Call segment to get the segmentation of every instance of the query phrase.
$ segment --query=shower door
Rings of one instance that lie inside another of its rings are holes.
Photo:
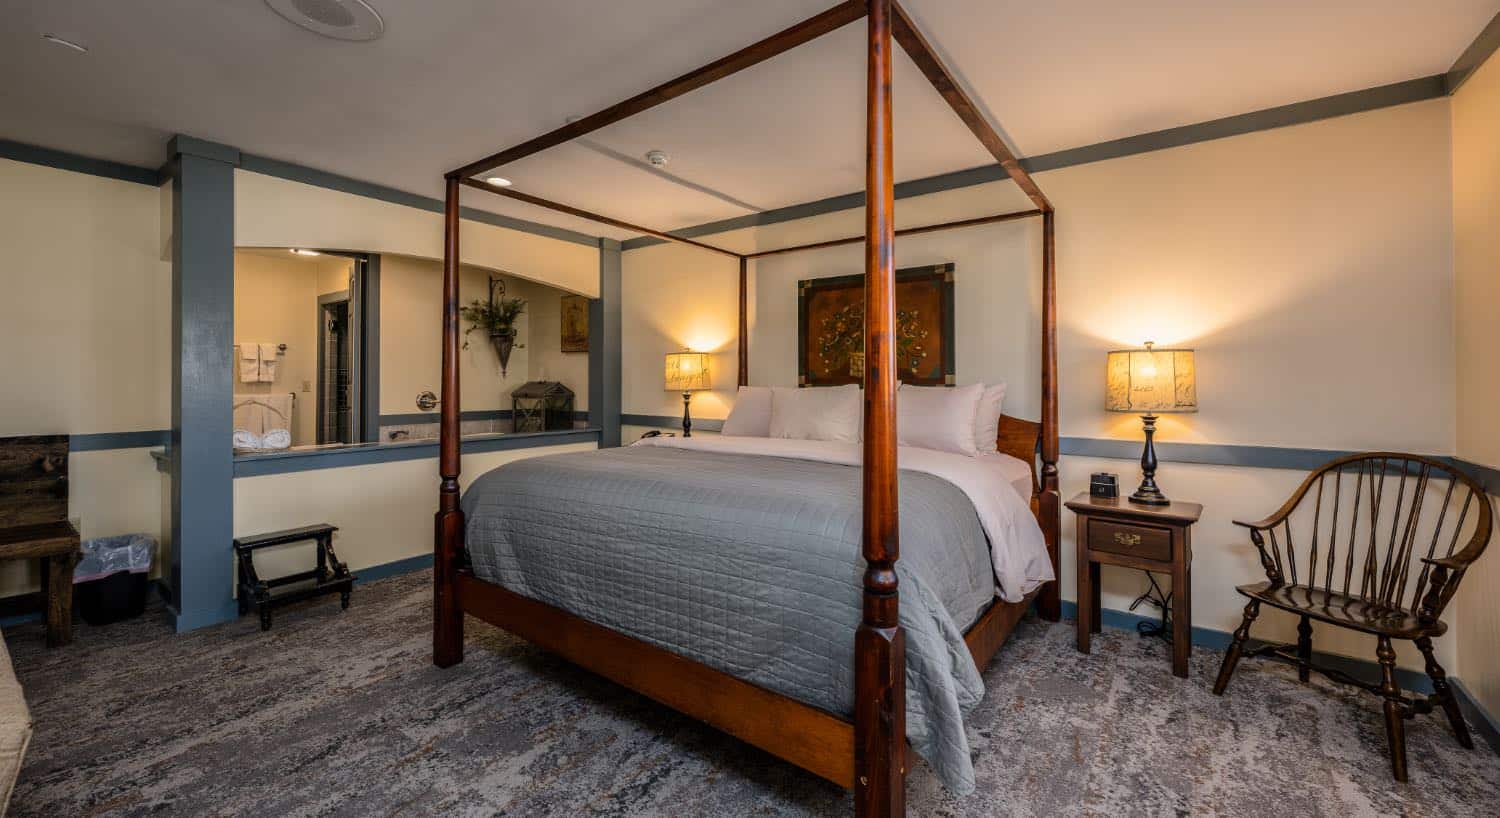
[[[357,443],[360,439],[360,349],[362,331],[361,310],[357,295],[361,290],[365,260],[357,255],[352,265],[347,290],[320,295],[318,301],[318,327],[316,413],[315,418],[316,444]]]

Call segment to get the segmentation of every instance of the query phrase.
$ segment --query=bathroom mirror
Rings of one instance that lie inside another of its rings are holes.
[[[514,431],[512,392],[526,383],[536,381],[561,382],[577,396],[574,415],[581,424],[588,391],[588,352],[576,340],[564,338],[563,314],[565,298],[577,298],[564,290],[526,278],[521,272],[464,265],[460,268],[461,344],[459,355],[462,389],[462,428],[465,435],[505,434]],[[385,444],[437,437],[439,404],[422,396],[440,397],[442,267],[437,260],[381,254],[378,345],[380,406],[378,439]],[[522,302],[519,314],[488,322],[492,306],[502,313],[508,301],[513,309],[517,300]]]
[[[233,351],[234,445],[237,452],[358,443],[362,438],[362,348],[364,328],[363,282],[370,262],[367,256],[306,248],[242,248],[235,251]]]

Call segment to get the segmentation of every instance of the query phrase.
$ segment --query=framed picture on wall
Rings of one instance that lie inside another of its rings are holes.
[[[561,299],[561,352],[566,353],[589,351],[589,299],[580,295],[563,295]]]
[[[798,364],[799,386],[824,386],[861,383],[864,369],[864,278],[861,274],[799,281]],[[956,370],[954,335],[954,263],[896,270],[896,349],[897,379],[908,384],[929,386],[953,384]]]

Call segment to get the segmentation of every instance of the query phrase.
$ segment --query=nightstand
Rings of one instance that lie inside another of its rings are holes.
[[[1102,499],[1083,491],[1065,504],[1077,517],[1077,649],[1089,653],[1091,634],[1101,631],[1100,565],[1109,564],[1168,574],[1172,577],[1171,612],[1172,667],[1174,675],[1187,678],[1191,641],[1191,527],[1201,517],[1201,504],[1176,502],[1161,507],[1134,503],[1122,498]]]

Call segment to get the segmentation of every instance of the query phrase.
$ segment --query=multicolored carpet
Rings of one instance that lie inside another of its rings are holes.
[[[445,672],[429,664],[430,573],[423,572],[357,587],[350,611],[339,613],[336,597],[280,611],[273,631],[261,633],[253,618],[177,637],[156,616],[96,629],[80,624],[72,647],[47,651],[38,625],[18,626],[5,633],[38,726],[11,803],[12,816],[638,816],[816,816],[852,814],[850,797],[836,787],[470,619],[466,662]],[[1412,784],[1390,779],[1378,701],[1320,681],[1300,686],[1290,668],[1247,661],[1224,699],[1208,692],[1219,655],[1196,650],[1190,680],[1171,676],[1162,643],[1107,630],[1088,657],[1073,650],[1071,625],[1024,621],[985,674],[988,694],[969,724],[980,789],[966,798],[948,794],[918,762],[908,785],[909,814],[923,816],[1068,815],[1322,815],[1493,816],[1500,812],[1500,758],[1487,748],[1463,752],[1440,719],[1427,715],[1408,722]]]

